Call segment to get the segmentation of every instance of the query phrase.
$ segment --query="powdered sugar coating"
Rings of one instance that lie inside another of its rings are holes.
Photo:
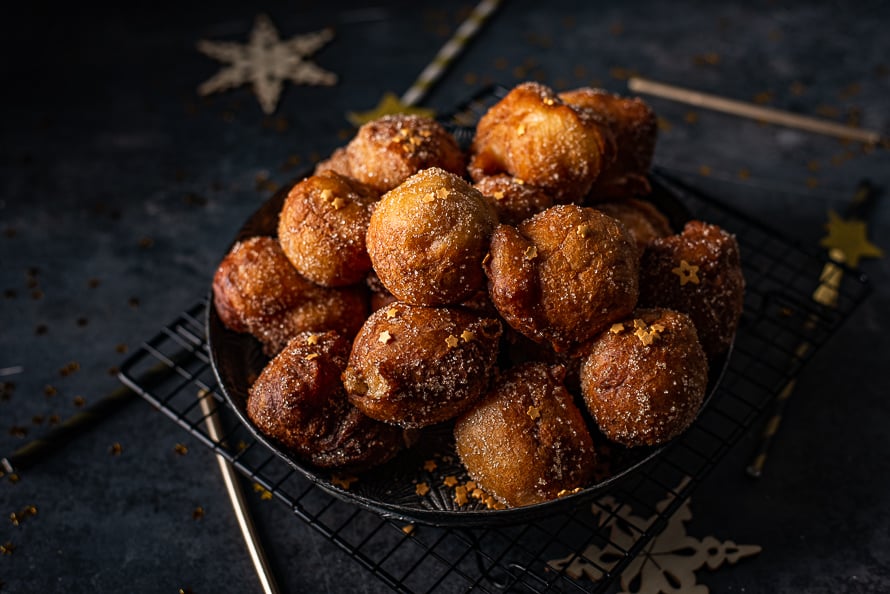
[[[637,309],[633,316],[615,324],[591,342],[581,368],[581,387],[584,400],[600,429],[608,439],[627,446],[657,445],[665,442],[685,431],[697,416],[705,395],[708,381],[708,364],[692,321],[684,314],[665,309]]]
[[[494,372],[502,326],[496,319],[482,317],[464,309],[423,307],[396,302],[372,313],[355,339],[343,380],[351,402],[372,418],[406,427],[421,427],[451,419],[469,406],[487,389]]]
[[[583,418],[563,384],[564,369],[542,363],[529,363],[510,369],[498,381],[494,388],[476,405],[457,420],[454,430],[456,449],[469,474],[488,492],[510,506],[530,505],[555,498],[561,493],[586,486],[592,480],[596,458],[593,443]]]

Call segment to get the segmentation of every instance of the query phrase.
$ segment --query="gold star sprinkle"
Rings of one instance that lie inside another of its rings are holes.
[[[623,331],[624,329],[624,324],[622,323],[614,323],[610,328],[609,332],[613,334],[617,334]]]
[[[317,334],[312,334],[307,337],[306,342],[309,345],[317,345],[318,343],[319,338]]]
[[[589,226],[585,224],[586,225],[580,225],[576,227],[575,231],[580,237],[585,238],[589,236],[591,230]]]
[[[338,198],[333,199],[331,203],[332,207],[336,210],[338,210],[344,206],[346,205],[346,201],[342,198],[340,197],[336,197]]]
[[[326,188],[321,191],[320,196],[322,200],[326,202],[330,201],[333,196],[333,194],[331,190]]]
[[[386,317],[387,319],[391,319],[397,316],[398,312],[398,309],[394,307],[390,307],[386,312]]]
[[[392,337],[389,331],[385,330],[379,334],[378,341],[379,342],[383,344],[386,344],[392,340]]]
[[[331,476],[331,483],[344,489],[347,490],[350,488],[352,484],[358,481],[358,477],[350,475],[342,475],[336,474]]]
[[[111,455],[116,456],[117,456],[121,455],[122,451],[122,447],[120,443],[118,442],[114,442],[116,443],[113,443],[109,450]]]
[[[497,200],[502,200],[505,196],[504,192],[502,191],[496,191],[493,193],[493,197]]]
[[[15,549],[15,545],[10,541],[8,541],[0,546],[0,554],[10,556],[12,555]]]
[[[521,136],[525,134],[525,128],[524,124],[520,124],[517,129],[517,136]]]
[[[582,489],[581,487],[577,487],[573,489],[564,489],[558,492],[557,495],[558,498],[577,493],[581,491]]]
[[[683,286],[689,282],[695,284],[699,284],[700,281],[697,275],[700,266],[690,264],[687,260],[681,260],[679,266],[672,269],[672,273],[678,276],[681,286]]]
[[[646,330],[641,328],[636,330],[635,334],[645,346],[651,345],[657,335]]]
[[[319,357],[319,354],[317,353],[310,353],[305,356],[305,358],[307,361],[311,361]]]
[[[456,336],[452,335],[449,335],[445,340],[445,341],[449,348],[454,348],[459,344],[459,340]]]
[[[174,452],[179,455],[186,455],[188,452],[188,447],[181,443],[177,443],[174,447]]]
[[[449,475],[443,480],[443,484],[448,487],[452,487],[458,484],[458,479],[453,475]]]
[[[457,486],[455,489],[455,494],[454,501],[458,506],[462,506],[468,503],[467,490],[466,486]]]
[[[415,489],[415,493],[419,496],[424,497],[430,490],[429,485],[425,482],[421,482],[416,485]]]
[[[431,459],[429,459],[424,462],[424,468],[427,472],[431,472],[435,470],[437,468],[437,464],[435,460]]]
[[[534,420],[538,419],[541,415],[540,413],[540,409],[532,405],[527,408],[527,414],[530,418]]]
[[[408,524],[404,526],[401,529],[404,534],[409,535],[413,533],[416,527],[412,524]]]
[[[203,518],[204,514],[204,510],[202,506],[197,506],[193,511],[192,516],[193,520],[199,520]]]
[[[537,253],[537,248],[534,246],[530,246],[525,250],[524,255],[526,259],[531,260],[536,258],[538,254]]]
[[[470,342],[474,340],[475,339],[475,335],[472,331],[466,330],[464,330],[461,334],[461,338],[462,338],[464,342]]]

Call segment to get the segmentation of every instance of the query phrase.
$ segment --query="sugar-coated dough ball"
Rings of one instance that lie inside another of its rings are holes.
[[[622,200],[603,202],[595,204],[594,208],[622,222],[625,226],[634,240],[641,255],[644,249],[656,239],[674,234],[668,218],[650,202],[641,199],[629,198]]]
[[[682,233],[654,240],[645,250],[641,263],[640,288],[640,304],[647,307],[666,307],[687,313],[696,326],[701,343],[707,355],[712,359],[727,351],[733,341],[743,309],[745,280],[741,266],[739,247],[735,237],[718,226],[698,221],[689,221]]]
[[[503,174],[482,177],[473,186],[491,200],[497,212],[499,222],[514,225],[554,205],[553,199],[548,192],[509,175]]]
[[[697,417],[706,392],[708,380],[708,364],[692,321],[684,314],[664,309],[637,309],[631,318],[616,323],[592,341],[581,368],[582,397],[600,429],[608,439],[627,446],[659,445],[675,437],[687,429]]]
[[[593,209],[572,205],[557,205],[538,214],[517,226],[499,225],[493,235],[485,269],[489,279],[489,291],[492,302],[510,326],[536,342],[547,343],[558,352],[566,351],[587,341],[614,322],[628,315],[636,305],[638,294],[638,256],[636,248],[624,226],[613,218]]]
[[[460,177],[437,168],[422,170],[380,198],[371,216],[367,237],[367,247],[375,272],[384,286],[401,301],[419,305],[455,304],[471,296],[484,285],[485,278],[481,264],[487,250],[489,237],[497,222],[496,214],[489,201]]]
[[[354,284],[363,280],[372,266],[365,244],[371,205],[380,197],[376,191],[361,183],[331,171],[306,178],[294,186],[288,194],[279,217],[278,236],[282,249],[295,268],[306,278],[323,286],[334,287]]]
[[[519,84],[484,114],[478,123],[472,147],[469,171],[475,182],[491,175],[506,173],[549,193],[555,203],[579,202],[588,193],[601,172],[614,158],[614,137],[601,120],[586,110],[578,110],[565,103],[549,88],[537,83]]]
[[[465,171],[466,159],[455,139],[437,122],[429,117],[395,113],[364,124],[345,148],[345,158],[336,152],[332,156],[333,162],[326,164],[323,168],[331,167],[372,187],[381,193],[393,189],[416,172],[432,167],[437,167],[461,176]]]
[[[246,408],[249,417],[264,433],[280,442],[299,457],[319,467],[332,468],[366,469],[390,460],[403,446],[402,430],[369,418],[348,402],[340,377],[348,359],[349,343],[334,332],[320,333],[306,332],[295,335],[284,349],[268,363],[250,388]]]
[[[648,194],[651,188],[647,177],[653,158],[657,135],[657,120],[654,112],[640,97],[624,97],[601,89],[582,88],[558,94],[564,102],[577,108],[592,113],[605,123],[614,136],[617,153],[615,160],[605,166],[588,195],[589,202],[636,196]]]
[[[592,480],[596,459],[593,443],[581,413],[563,384],[564,369],[543,363],[528,363],[505,372],[496,385],[481,401],[458,419],[454,429],[456,449],[471,477],[486,491],[508,505],[514,507],[543,502],[584,487]]]
[[[351,402],[370,417],[407,428],[422,427],[451,419],[465,410],[487,390],[494,371],[501,329],[498,319],[482,317],[466,309],[421,307],[398,302],[385,306],[371,315],[355,339],[343,380]]]

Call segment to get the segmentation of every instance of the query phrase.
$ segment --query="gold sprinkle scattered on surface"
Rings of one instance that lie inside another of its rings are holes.
[[[253,484],[254,491],[260,494],[261,500],[271,500],[273,496],[271,492],[264,487],[258,483]]]
[[[524,183],[525,183],[523,179],[516,177],[514,177],[513,181],[518,185],[524,185]]]
[[[487,495],[483,489],[476,487],[470,491],[470,496],[475,499],[479,500],[483,500]]]
[[[86,400],[81,396],[78,396],[73,399],[73,404],[77,407],[82,407],[86,404]]]
[[[456,336],[452,335],[449,335],[445,340],[445,341],[449,348],[454,348],[459,344],[459,340]]]
[[[466,489],[471,492],[474,491],[477,487],[477,483],[474,481],[468,481],[465,484]]]
[[[581,487],[577,487],[573,489],[564,489],[558,492],[557,495],[558,498],[577,493],[581,491],[582,489]]]
[[[482,263],[483,266],[487,265],[490,261],[491,259],[491,253],[489,252],[487,252],[484,257]]]
[[[654,341],[657,335],[644,329],[637,329],[635,334],[645,346],[651,345]]]
[[[504,192],[502,191],[496,191],[493,193],[493,197],[497,200],[502,200],[505,196]]]
[[[305,356],[305,358],[307,361],[311,361],[319,357],[319,354],[317,353],[310,353]]]
[[[622,323],[614,323],[610,328],[609,332],[613,334],[617,334],[623,331],[624,329],[624,324]]]
[[[336,210],[338,210],[346,205],[346,201],[342,198],[340,197],[336,197],[338,198],[333,199],[331,203],[332,207]]]
[[[577,226],[575,230],[578,235],[583,238],[588,237],[591,231],[590,227],[586,224],[582,224]]]
[[[662,324],[656,323],[657,324],[653,324],[650,326],[651,330],[657,333],[662,333],[665,329],[665,328]]]
[[[527,414],[531,419],[535,420],[541,417],[540,409],[532,405],[527,408]]]
[[[386,317],[387,319],[391,319],[397,316],[398,312],[398,309],[394,307],[390,307],[386,312]]]
[[[15,484],[19,482],[21,477],[17,473],[13,473],[8,476],[9,483]]]
[[[536,258],[538,254],[536,246],[530,246],[525,250],[524,255],[526,259],[531,260]]]
[[[461,338],[462,338],[464,342],[470,342],[474,340],[475,339],[475,335],[472,331],[468,330],[464,330],[461,334]]]
[[[357,477],[349,475],[332,475],[330,480],[332,484],[340,487],[345,490],[348,490],[354,482],[358,481]]]
[[[203,518],[205,512],[202,506],[197,506],[193,511],[192,516],[193,520],[199,520]]]
[[[122,451],[122,447],[120,443],[116,442],[111,445],[111,446],[109,450],[111,455],[116,456],[117,456],[121,455]]]
[[[553,98],[548,97],[543,100],[543,103],[548,106],[552,106],[554,103],[554,102]]]
[[[401,529],[404,534],[409,535],[413,533],[415,529],[415,525],[411,524],[404,525]]]
[[[690,264],[687,260],[681,260],[679,266],[672,269],[672,273],[679,277],[680,286],[683,286],[690,282],[697,285],[701,282],[697,274],[700,266]]]
[[[453,475],[449,475],[443,479],[443,484],[448,487],[452,487],[458,484],[458,479]]]
[[[646,323],[641,319],[637,318],[633,320],[633,323],[635,330],[646,329]]]
[[[332,199],[333,193],[330,189],[323,189],[320,194],[320,196],[322,200],[327,202],[328,201]]]
[[[177,443],[174,447],[174,452],[179,455],[185,455],[189,452],[187,446],[181,443]]]
[[[386,344],[392,340],[392,336],[388,330],[384,330],[379,334],[378,341],[379,342],[383,344]]]
[[[525,133],[525,128],[524,124],[520,124],[517,129],[517,136],[523,136]]]
[[[424,462],[424,468],[427,472],[431,472],[435,470],[437,468],[437,464],[435,460],[431,459],[429,459]]]
[[[434,193],[433,192],[429,192],[423,196],[422,201],[426,203],[430,203],[434,202],[436,197]]]
[[[443,187],[444,188],[439,188],[436,192],[436,196],[440,199],[447,199],[450,195],[450,193],[448,189]]]
[[[319,336],[316,334],[312,334],[307,337],[306,342],[309,345],[316,345],[318,344]]]
[[[455,489],[455,494],[454,501],[458,506],[462,506],[467,504],[469,500],[467,496],[467,488],[464,486],[457,486]]]
[[[415,489],[415,493],[419,496],[424,497],[430,490],[429,485],[425,482],[421,482],[416,485]]]
[[[50,385],[46,385],[44,388],[44,395],[48,397],[51,397],[57,395],[58,391],[57,390],[54,386]]]
[[[28,431],[28,427],[18,426],[12,426],[9,430],[9,435],[14,437],[23,438],[27,436]]]
[[[15,549],[15,545],[10,541],[8,541],[1,545],[0,546],[0,554],[10,556],[12,555]]]

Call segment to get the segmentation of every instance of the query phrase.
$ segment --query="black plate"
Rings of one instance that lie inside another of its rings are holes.
[[[525,522],[564,510],[597,496],[659,454],[665,446],[646,448],[624,448],[593,435],[599,450],[608,460],[608,476],[578,492],[549,502],[509,509],[493,510],[473,498],[460,507],[455,502],[455,490],[444,482],[452,476],[462,485],[469,479],[454,450],[451,425],[445,424],[425,430],[417,446],[403,452],[390,462],[360,475],[345,488],[343,479],[355,478],[314,467],[293,455],[279,443],[263,434],[246,415],[246,404],[249,387],[268,361],[259,342],[249,335],[234,333],[222,324],[211,299],[206,322],[212,366],[222,392],[232,408],[257,439],[303,475],[334,496],[390,517],[405,521],[444,526],[471,526]],[[237,234],[235,242],[259,235],[275,236],[279,211],[288,192],[286,187],[274,195],[255,212]],[[683,204],[668,188],[652,177],[653,190],[648,199],[667,215],[675,229],[680,230],[690,216]],[[729,356],[712,363],[705,405],[711,397],[720,380]],[[417,483],[426,483],[431,489],[423,497],[416,493]],[[428,464],[429,459],[435,461],[435,469]]]

